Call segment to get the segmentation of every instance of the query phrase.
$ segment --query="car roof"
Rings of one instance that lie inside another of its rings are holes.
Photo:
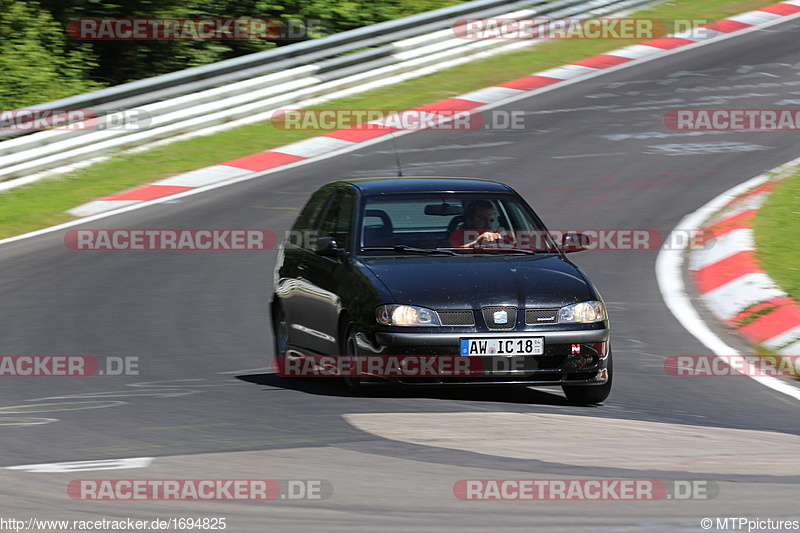
[[[439,193],[460,192],[512,193],[511,187],[501,183],[483,179],[452,177],[408,177],[392,178],[382,177],[380,178],[370,178],[354,179],[338,181],[330,185],[343,186],[350,186],[359,190],[363,196],[367,196],[400,193],[433,192]]]

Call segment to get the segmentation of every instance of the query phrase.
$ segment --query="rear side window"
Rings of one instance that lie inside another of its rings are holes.
[[[334,237],[339,248],[348,248],[350,243],[350,236],[355,204],[355,199],[353,195],[344,190],[338,190],[335,198],[326,212],[321,227],[321,235]]]
[[[333,188],[326,188],[315,192],[301,211],[292,228],[293,242],[300,243],[310,243],[315,241],[310,237],[312,232],[318,227],[320,215],[333,196],[335,191]]]

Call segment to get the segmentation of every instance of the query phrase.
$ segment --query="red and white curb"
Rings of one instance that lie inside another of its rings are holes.
[[[800,0],[791,0],[728,18],[697,29],[612,51],[495,86],[423,106],[413,111],[435,114],[451,115],[453,111],[472,111],[486,105],[498,103],[544,87],[591,75],[599,71],[651,57],[678,48],[774,21],[783,17],[800,13]],[[340,130],[227,162],[181,174],[73,208],[67,212],[75,216],[87,216],[171,195],[193,189],[226,181],[300,161],[349,149],[361,143],[402,130],[386,126],[377,125],[367,129],[355,127]]]
[[[795,166],[783,165],[775,175],[769,173],[761,179],[761,183],[730,201],[719,213],[704,223],[702,229],[705,237],[703,244],[692,251],[689,260],[689,269],[701,299],[716,317],[733,327],[753,343],[762,345],[775,351],[781,355],[800,355],[800,305],[788,296],[760,267],[755,252],[752,224],[755,217],[770,191],[781,181],[793,173]]]

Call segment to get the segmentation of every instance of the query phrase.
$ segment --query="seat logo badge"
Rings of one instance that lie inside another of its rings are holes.
[[[493,315],[493,319],[496,324],[506,324],[508,321],[508,313],[505,311],[496,311]]]

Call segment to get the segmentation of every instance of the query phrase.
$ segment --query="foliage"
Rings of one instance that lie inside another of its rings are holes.
[[[23,107],[97,89],[101,84],[89,79],[91,71],[97,66],[89,46],[84,44],[67,47],[62,26],[45,10],[36,3],[23,0],[0,0],[0,108],[5,109]]]
[[[48,101],[60,97],[185,69],[293,43],[300,39],[314,38],[457,3],[463,0],[397,0],[385,2],[374,0],[96,0],[0,0],[0,44],[2,76],[0,86],[5,107],[27,105]],[[65,29],[70,21],[83,18],[106,19],[135,18],[203,19],[212,18],[252,18],[290,20],[301,30],[305,21],[312,20],[312,25],[301,37],[266,40],[76,40],[69,37]]]

